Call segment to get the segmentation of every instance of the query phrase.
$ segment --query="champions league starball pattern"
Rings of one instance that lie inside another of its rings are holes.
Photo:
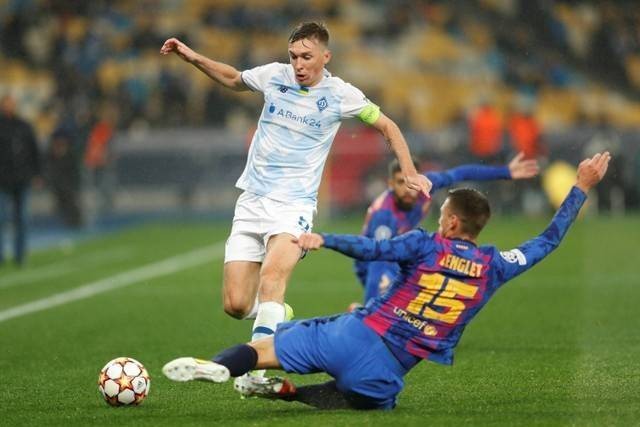
[[[150,386],[150,378],[147,371],[143,365],[135,359],[128,357],[120,357],[110,361],[104,366],[100,372],[98,380],[98,389],[107,403],[112,406],[139,405],[145,399],[149,392]]]

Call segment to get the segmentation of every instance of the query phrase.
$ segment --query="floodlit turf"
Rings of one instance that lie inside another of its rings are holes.
[[[66,426],[291,425],[299,426],[352,425],[632,425],[640,421],[640,319],[638,305],[640,298],[640,258],[636,250],[640,237],[640,217],[608,219],[586,219],[575,226],[562,247],[543,263],[503,288],[468,328],[458,348],[453,368],[423,362],[409,374],[397,408],[392,412],[317,411],[296,403],[238,399],[230,384],[172,383],[161,376],[161,365],[174,357],[187,355],[210,356],[219,349],[248,339],[251,323],[232,320],[222,313],[220,293],[222,258],[82,299],[0,322],[0,425]],[[20,271],[8,266],[0,269],[0,312],[132,270],[224,240],[229,224],[215,225],[149,225],[70,246],[34,254],[26,268]],[[339,312],[360,296],[349,260],[328,250],[310,254],[298,267],[290,283],[288,298],[299,318]],[[108,360],[118,356],[131,356],[144,363],[152,377],[150,395],[140,407],[110,408],[101,400],[96,385],[99,370]],[[504,217],[489,225],[482,242],[496,242],[507,249],[541,230],[546,222]],[[357,232],[360,225],[353,221],[317,228]],[[326,380],[325,375],[292,378],[300,384]]]

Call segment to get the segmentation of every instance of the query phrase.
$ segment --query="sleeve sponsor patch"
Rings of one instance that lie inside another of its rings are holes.
[[[392,235],[392,233],[391,229],[387,226],[385,225],[381,225],[376,228],[374,233],[374,237],[377,241],[390,239]]]
[[[518,249],[513,249],[509,251],[504,251],[500,252],[500,256],[509,263],[518,263],[518,265],[523,266],[527,264],[526,258],[523,252]]]

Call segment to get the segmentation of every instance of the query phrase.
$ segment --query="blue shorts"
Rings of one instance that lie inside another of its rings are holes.
[[[379,336],[350,313],[341,315],[289,322],[280,324],[275,333],[274,344],[277,357],[284,371],[302,374],[325,372],[335,378],[338,390],[346,394],[359,394],[366,398],[371,408],[390,409],[395,407],[397,395],[404,388],[403,376],[408,372],[393,355]]]

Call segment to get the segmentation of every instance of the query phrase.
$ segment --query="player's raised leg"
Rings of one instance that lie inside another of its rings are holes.
[[[183,382],[198,380],[207,382],[222,383],[227,381],[232,377],[237,377],[233,387],[244,396],[252,396],[270,399],[280,399],[290,401],[297,401],[321,409],[345,409],[354,407],[347,397],[337,389],[335,380],[324,384],[308,385],[298,389],[287,379],[278,377],[262,378],[243,374],[255,369],[282,369],[276,355],[273,336],[269,336],[255,342],[237,345],[221,352],[210,360],[185,357],[175,359],[165,365],[162,370],[165,376],[174,381]]]
[[[257,295],[259,284],[260,270],[265,254],[265,248],[262,235],[259,229],[260,218],[265,213],[260,210],[260,206],[255,200],[255,196],[244,192],[237,200],[232,229],[225,246],[224,274],[223,283],[223,302],[225,312],[231,316],[240,319],[255,318],[255,310],[257,310]]]
[[[260,273],[258,296],[259,303],[257,313],[252,332],[252,341],[274,334],[277,325],[285,320],[286,314],[284,299],[288,280],[296,264],[301,256],[302,252],[298,246],[292,242],[292,235],[285,233],[270,236],[268,243],[266,255]]]
[[[200,380],[214,382],[224,382],[235,376],[234,388],[243,395],[300,402],[321,409],[390,409],[394,407],[396,398],[402,387],[402,378],[407,370],[400,366],[383,341],[353,316],[342,315],[291,322],[279,327],[276,334],[248,344],[237,345],[221,352],[210,361],[182,357],[168,363],[163,369],[164,375],[175,381]],[[330,371],[335,380],[323,384],[309,385],[297,388],[289,380],[277,377],[265,378],[244,374],[256,369],[279,369],[300,374],[305,374]],[[363,358],[362,348],[367,348]]]
[[[273,337],[270,336],[256,342],[247,344],[240,344],[226,349],[219,353],[210,360],[201,359],[190,357],[183,357],[175,359],[163,366],[163,374],[173,381],[183,382],[195,380],[201,380],[219,383],[225,382],[231,377],[239,377],[256,368],[281,368],[274,351]]]

